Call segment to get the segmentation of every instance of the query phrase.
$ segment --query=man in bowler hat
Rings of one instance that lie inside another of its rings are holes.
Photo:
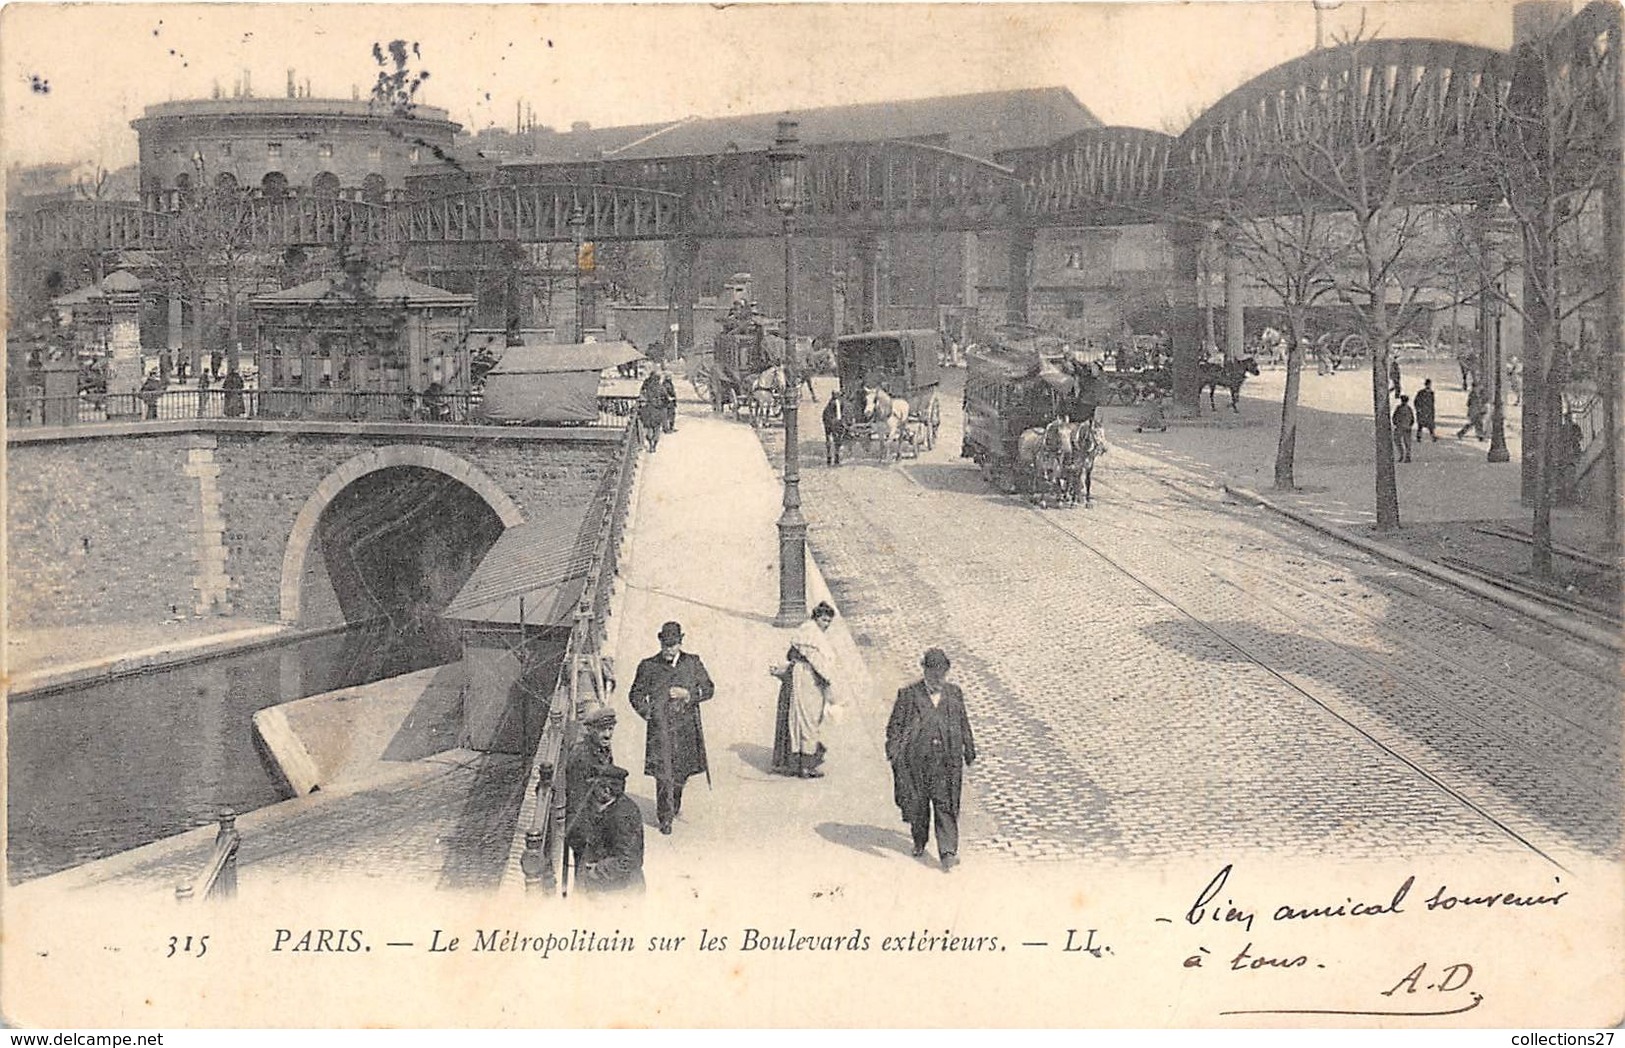
[[[923,679],[900,689],[887,725],[885,752],[894,774],[894,798],[911,829],[916,858],[924,854],[934,822],[941,866],[945,873],[958,863],[958,825],[964,768],[975,763],[974,738],[959,687],[945,681],[951,664],[943,650],[932,647],[922,657]]]
[[[681,650],[683,634],[680,624],[669,620],[659,630],[660,653],[641,660],[628,693],[629,704],[647,723],[645,772],[656,780],[657,819],[661,833],[671,834],[672,821],[681,811],[684,782],[694,774],[709,773],[699,704],[712,698],[715,688],[699,656]]]

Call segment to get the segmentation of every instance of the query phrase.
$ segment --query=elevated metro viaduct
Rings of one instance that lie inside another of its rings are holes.
[[[304,629],[438,611],[446,606],[502,531],[523,523],[542,523],[568,558],[593,507],[601,503],[625,430],[612,428],[512,428],[391,423],[378,425],[219,419],[25,430],[8,433],[8,612],[15,631],[160,621],[179,614],[227,614]]]
[[[1029,318],[1035,242],[1042,231],[1159,224],[1172,247],[1168,332],[1173,338],[1175,398],[1188,411],[1196,409],[1196,365],[1202,355],[1196,285],[1202,245],[1223,216],[1219,201],[1241,198],[1259,212],[1282,203],[1279,155],[1310,132],[1331,152],[1351,157],[1393,131],[1433,160],[1407,183],[1408,202],[1470,206],[1501,199],[1502,188],[1483,160],[1513,116],[1540,116],[1546,97],[1577,99],[1578,125],[1591,130],[1595,148],[1578,150],[1580,163],[1620,168],[1620,10],[1607,0],[1598,0],[1547,32],[1549,63],[1527,42],[1512,53],[1435,40],[1375,40],[1312,52],[1268,71],[1220,99],[1177,137],[1135,128],[1092,128],[1045,147],[984,159],[916,143],[881,142],[817,146],[807,150],[805,192],[795,218],[799,237],[848,237],[859,245],[862,321],[872,324],[876,310],[872,257],[881,238],[911,231],[997,232],[1008,242],[1005,318]],[[694,262],[704,240],[777,236],[782,220],[773,203],[771,160],[764,151],[699,157],[541,165],[525,169],[524,181],[497,181],[385,206],[350,200],[302,198],[256,203],[251,236],[264,246],[368,244],[391,248],[408,259],[446,244],[569,243],[573,211],[584,211],[586,239],[666,242],[683,348],[693,344]],[[171,215],[119,204],[75,202],[16,216],[9,222],[16,250],[165,250]],[[1603,356],[1610,363],[1621,356],[1621,206],[1616,177],[1602,179],[1607,293]],[[1619,369],[1609,366],[1602,377],[1610,484],[1617,501]],[[1561,189],[1587,176],[1537,156],[1533,180]],[[1239,296],[1227,295],[1227,331],[1240,336]],[[1539,402],[1538,374],[1525,373],[1528,398]]]

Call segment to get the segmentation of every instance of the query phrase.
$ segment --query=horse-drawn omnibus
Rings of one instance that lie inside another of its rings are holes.
[[[1063,504],[1075,501],[1080,483],[1087,502],[1094,458],[1104,451],[1103,434],[1094,416],[1103,391],[1098,369],[1070,358],[1042,340],[1025,340],[1011,344],[989,344],[968,353],[961,457],[975,460],[986,483],[1008,493],[1023,492],[1046,503],[1051,499]]]
[[[729,313],[714,341],[712,354],[699,356],[691,365],[689,379],[701,397],[711,401],[715,412],[731,409],[736,415],[749,407],[757,416],[778,413],[778,395],[783,392],[784,339],[769,330],[767,319],[742,306]],[[751,394],[759,389],[772,395],[759,398]],[[755,410],[759,401],[762,410]]]
[[[854,408],[855,423],[850,432],[853,439],[864,439],[873,434],[890,440],[923,441],[928,449],[933,447],[941,419],[939,392],[942,334],[932,328],[858,333],[838,337],[834,350],[840,397]]]

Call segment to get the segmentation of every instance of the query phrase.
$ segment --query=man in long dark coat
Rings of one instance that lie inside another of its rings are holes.
[[[591,780],[589,805],[590,810],[585,826],[577,871],[577,883],[581,890],[588,892],[632,890],[641,892],[645,886],[643,871],[644,843],[642,818],[636,804],[623,793],[628,772],[612,764],[600,770]]]
[[[660,435],[664,427],[666,412],[664,393],[658,372],[652,372],[646,378],[641,386],[637,409],[642,436],[649,451],[653,452],[657,450]]]
[[[677,407],[677,396],[673,378],[663,364],[660,370],[661,378],[661,393],[664,412],[663,427],[664,433],[674,433]]]
[[[1416,440],[1420,442],[1424,429],[1429,433],[1433,442],[1437,442],[1436,423],[1436,396],[1430,379],[1425,379],[1423,387],[1417,391],[1414,401],[1414,408],[1416,423]]]
[[[715,688],[699,656],[681,651],[682,629],[678,622],[665,622],[658,634],[661,652],[640,662],[627,696],[634,710],[647,722],[645,772],[656,780],[657,817],[661,833],[670,835],[673,818],[681,812],[684,782],[694,774],[709,774],[699,704],[712,698]]]
[[[945,681],[951,663],[943,651],[934,647],[926,652],[922,662],[925,678],[899,690],[887,727],[885,751],[894,775],[894,797],[906,821],[910,824],[916,857],[923,856],[934,821],[942,870],[946,872],[958,863],[958,827],[964,767],[975,763],[974,739],[960,688]]]

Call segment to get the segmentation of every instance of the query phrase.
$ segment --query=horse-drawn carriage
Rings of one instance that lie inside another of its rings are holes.
[[[688,378],[698,394],[711,402],[715,412],[731,411],[736,418],[748,412],[756,425],[779,416],[785,384],[785,344],[783,338],[769,330],[767,319],[741,306],[724,318],[722,331],[716,336],[711,353],[698,355],[690,364]]]
[[[848,441],[868,446],[878,442],[882,461],[890,445],[898,457],[934,447],[941,420],[939,391],[942,336],[937,330],[919,329],[860,333],[838,337],[835,347],[835,364],[845,419],[838,434],[831,432],[831,411],[825,411],[826,437],[837,445]]]
[[[1090,501],[1093,463],[1106,449],[1103,430],[1095,416],[1102,392],[1099,367],[1066,355],[1057,340],[1027,339],[1012,343],[983,346],[968,356],[964,406],[964,432],[961,457],[974,459],[988,484],[1010,493],[1021,493],[1042,504],[1070,505],[1081,498]]]

